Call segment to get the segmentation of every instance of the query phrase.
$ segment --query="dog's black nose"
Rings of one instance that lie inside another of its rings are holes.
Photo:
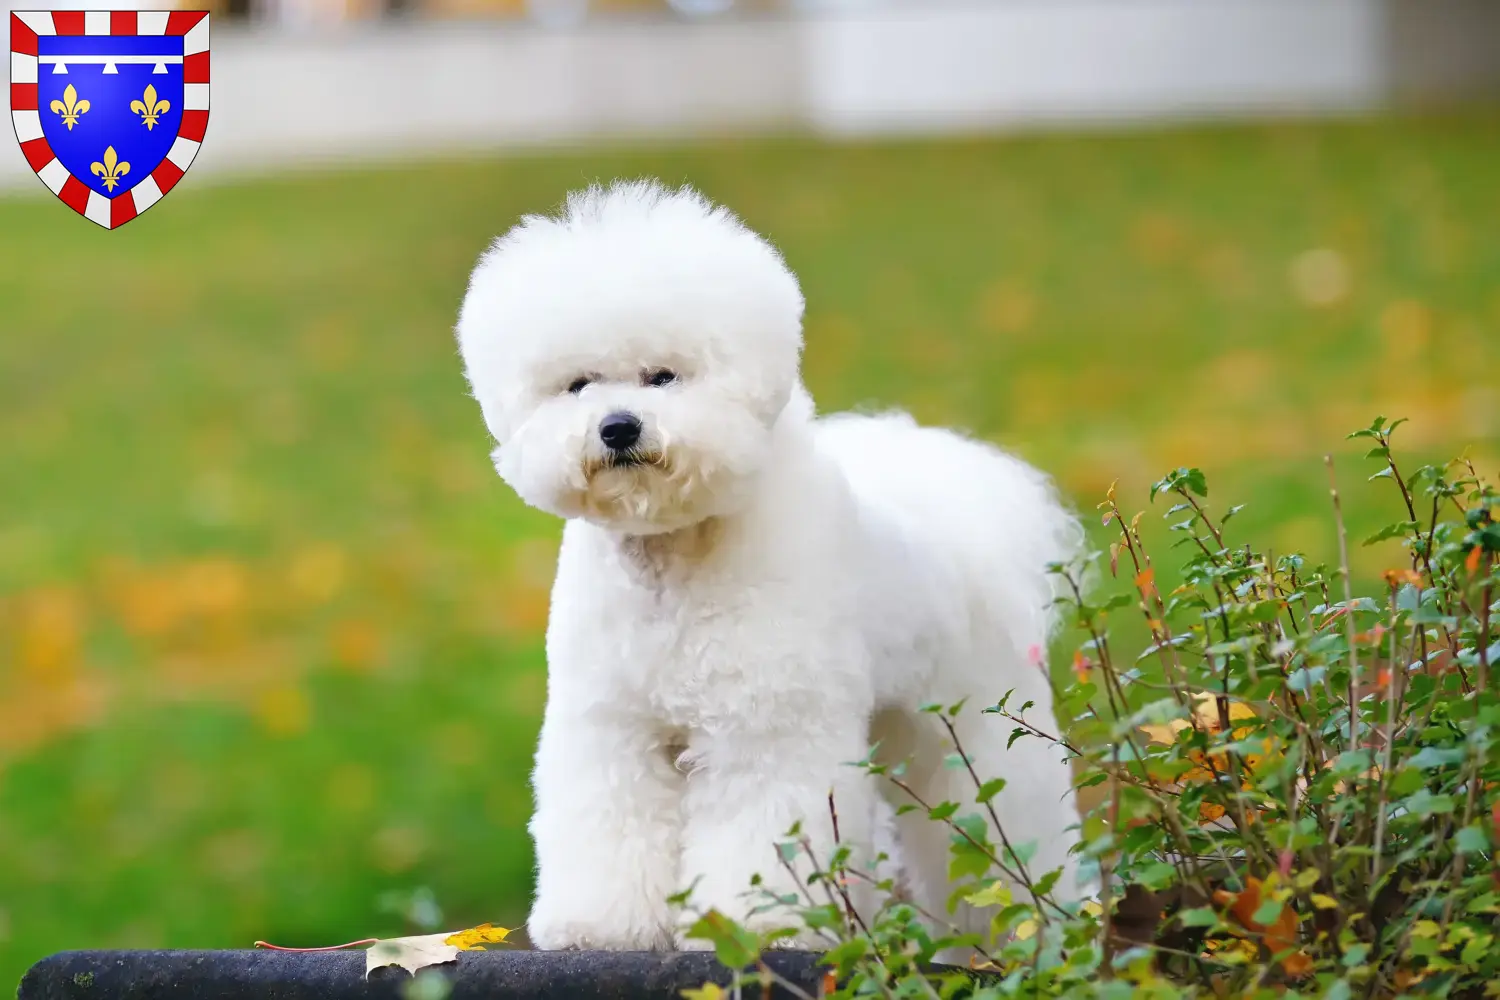
[[[616,412],[605,417],[601,422],[599,429],[600,438],[607,448],[617,452],[626,451],[635,446],[641,435],[642,426],[639,418],[632,414],[624,412]]]

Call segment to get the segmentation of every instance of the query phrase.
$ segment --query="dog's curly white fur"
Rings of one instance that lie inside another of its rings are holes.
[[[945,912],[950,834],[918,811],[895,819],[878,780],[854,765],[878,742],[882,758],[912,758],[904,779],[927,803],[975,801],[968,772],[943,765],[951,747],[938,719],[917,707],[969,699],[956,725],[979,774],[1009,781],[994,803],[1011,843],[1036,842],[1031,874],[1064,867],[1063,893],[1075,886],[1075,808],[1067,767],[1041,739],[1006,745],[1012,728],[978,710],[1008,691],[1050,722],[1051,693],[1042,668],[1054,593],[1046,564],[1075,557],[1082,534],[1041,473],[991,446],[896,415],[817,417],[799,376],[803,295],[778,253],[728,212],[691,191],[634,182],[574,193],[556,218],[529,216],[496,241],[476,266],[456,329],[468,378],[494,439],[497,471],[527,503],[566,519],[547,633],[548,697],[534,771],[537,890],[527,929],[538,948],[691,948],[669,897],[691,885],[693,908],[715,907],[756,927],[785,917],[755,911],[754,874],[774,891],[791,891],[791,876],[775,847],[797,821],[823,860],[833,849],[832,792],[841,838],[865,865],[881,850],[898,859],[900,880],[931,913]],[[870,906],[868,891],[855,879],[856,905]]]

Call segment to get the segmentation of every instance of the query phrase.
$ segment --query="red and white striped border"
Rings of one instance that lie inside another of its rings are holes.
[[[205,134],[209,112],[209,15],[207,11],[174,10],[170,11],[12,11],[10,18],[11,56],[10,103],[14,129],[26,159],[43,183],[69,207],[108,230],[124,224],[160,200],[180,179],[194,160]],[[38,35],[184,35],[184,91],[183,113],[178,135],[166,157],[147,178],[113,199],[103,197],[69,174],[54,155],[42,131],[38,105]]]

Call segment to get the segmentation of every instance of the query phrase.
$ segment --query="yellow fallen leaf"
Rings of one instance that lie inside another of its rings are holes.
[[[700,988],[684,988],[681,992],[681,996],[686,1000],[725,1000],[729,995],[723,987],[713,982],[707,982]]]
[[[508,929],[496,927],[487,922],[450,935],[443,942],[454,946],[462,951],[475,950],[484,950],[482,945],[501,943],[505,942],[509,933]]]
[[[1218,696],[1204,692],[1194,696],[1194,715],[1198,725],[1206,731],[1215,732],[1219,731],[1221,722],[1218,711]],[[1255,711],[1243,702],[1230,700],[1227,706],[1228,717],[1231,721],[1257,718]]]
[[[1191,724],[1184,719],[1175,719],[1163,724],[1143,724],[1140,728],[1147,736],[1151,742],[1169,746],[1174,745],[1177,739],[1177,734],[1186,729],[1191,728]]]

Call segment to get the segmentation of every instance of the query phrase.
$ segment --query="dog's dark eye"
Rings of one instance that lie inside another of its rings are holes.
[[[670,384],[677,380],[677,376],[675,372],[669,369],[662,368],[649,371],[643,377],[644,384],[653,387],[662,387]]]
[[[591,383],[592,379],[586,376],[580,376],[574,380],[568,385],[567,390],[570,394],[578,394]]]

